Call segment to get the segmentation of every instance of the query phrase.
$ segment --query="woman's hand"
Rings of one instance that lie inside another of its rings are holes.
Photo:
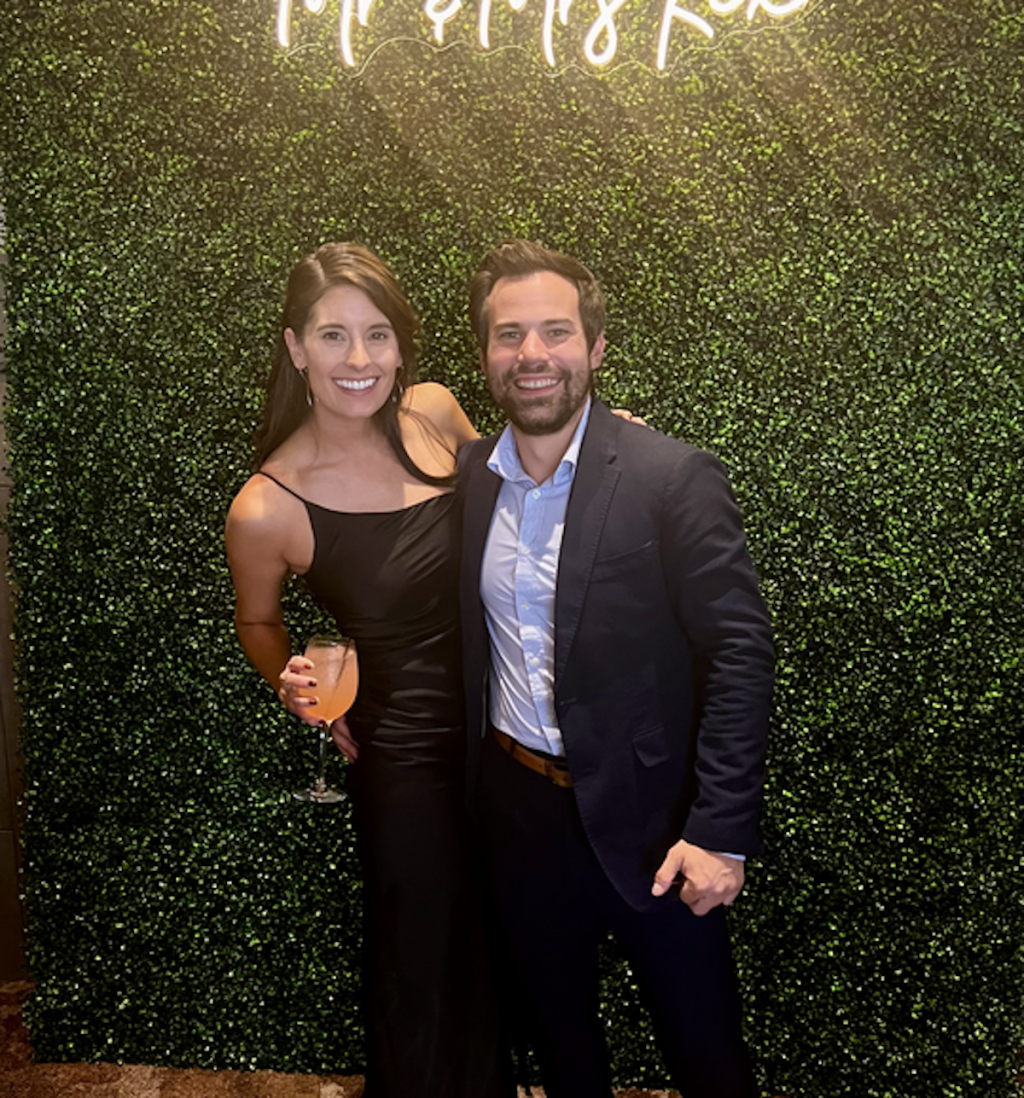
[[[649,427],[645,419],[632,413],[626,409],[615,408],[611,409],[612,414],[628,422],[643,426]]]
[[[321,718],[310,715],[309,709],[316,704],[317,698],[301,695],[299,691],[315,688],[318,682],[310,672],[315,665],[303,655],[293,655],[279,676],[280,684],[277,696],[289,711],[312,726],[320,726]],[[344,717],[339,717],[331,725],[330,734],[339,751],[352,763],[358,758],[358,746],[352,737]]]
[[[336,719],[332,724],[330,730],[332,738],[339,751],[351,762],[355,762],[358,756],[358,746],[351,735],[345,717],[343,716]]]
[[[304,656],[292,655],[279,677],[280,685],[278,691],[278,697],[288,710],[312,726],[319,726],[321,719],[310,714],[309,709],[317,704],[316,697],[302,696],[299,691],[317,687],[317,680],[310,674],[314,664]]]

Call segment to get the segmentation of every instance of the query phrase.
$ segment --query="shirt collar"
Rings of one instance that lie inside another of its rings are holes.
[[[504,480],[527,485],[533,487],[535,483],[522,467],[510,423],[502,431],[487,461],[487,466]],[[574,479],[583,438],[589,419],[592,399],[588,397],[583,413],[567,449],[550,480],[553,485],[561,485]]]

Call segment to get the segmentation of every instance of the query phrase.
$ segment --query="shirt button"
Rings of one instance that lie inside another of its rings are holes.
[[[526,610],[530,609],[530,603],[528,602],[523,602],[521,605],[521,609]]]
[[[535,488],[532,492],[533,499],[540,499],[541,493],[539,489]]]

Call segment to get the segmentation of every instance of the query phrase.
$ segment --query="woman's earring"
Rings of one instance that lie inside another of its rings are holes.
[[[314,403],[308,374],[308,368],[303,368],[300,372],[305,382],[306,390],[306,402],[309,407],[312,407]]]
[[[399,379],[396,377],[391,396],[391,402],[396,405],[399,405],[404,394],[404,387]]]

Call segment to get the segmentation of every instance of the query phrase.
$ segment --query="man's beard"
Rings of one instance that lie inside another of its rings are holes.
[[[530,371],[521,371],[503,380],[500,392],[492,379],[490,386],[492,398],[516,429],[525,435],[540,436],[556,433],[566,426],[585,403],[593,389],[593,375],[588,371],[585,381],[578,375],[563,370],[558,373],[563,384],[547,398],[534,398],[522,401],[522,392],[515,387],[515,378],[530,375]]]

